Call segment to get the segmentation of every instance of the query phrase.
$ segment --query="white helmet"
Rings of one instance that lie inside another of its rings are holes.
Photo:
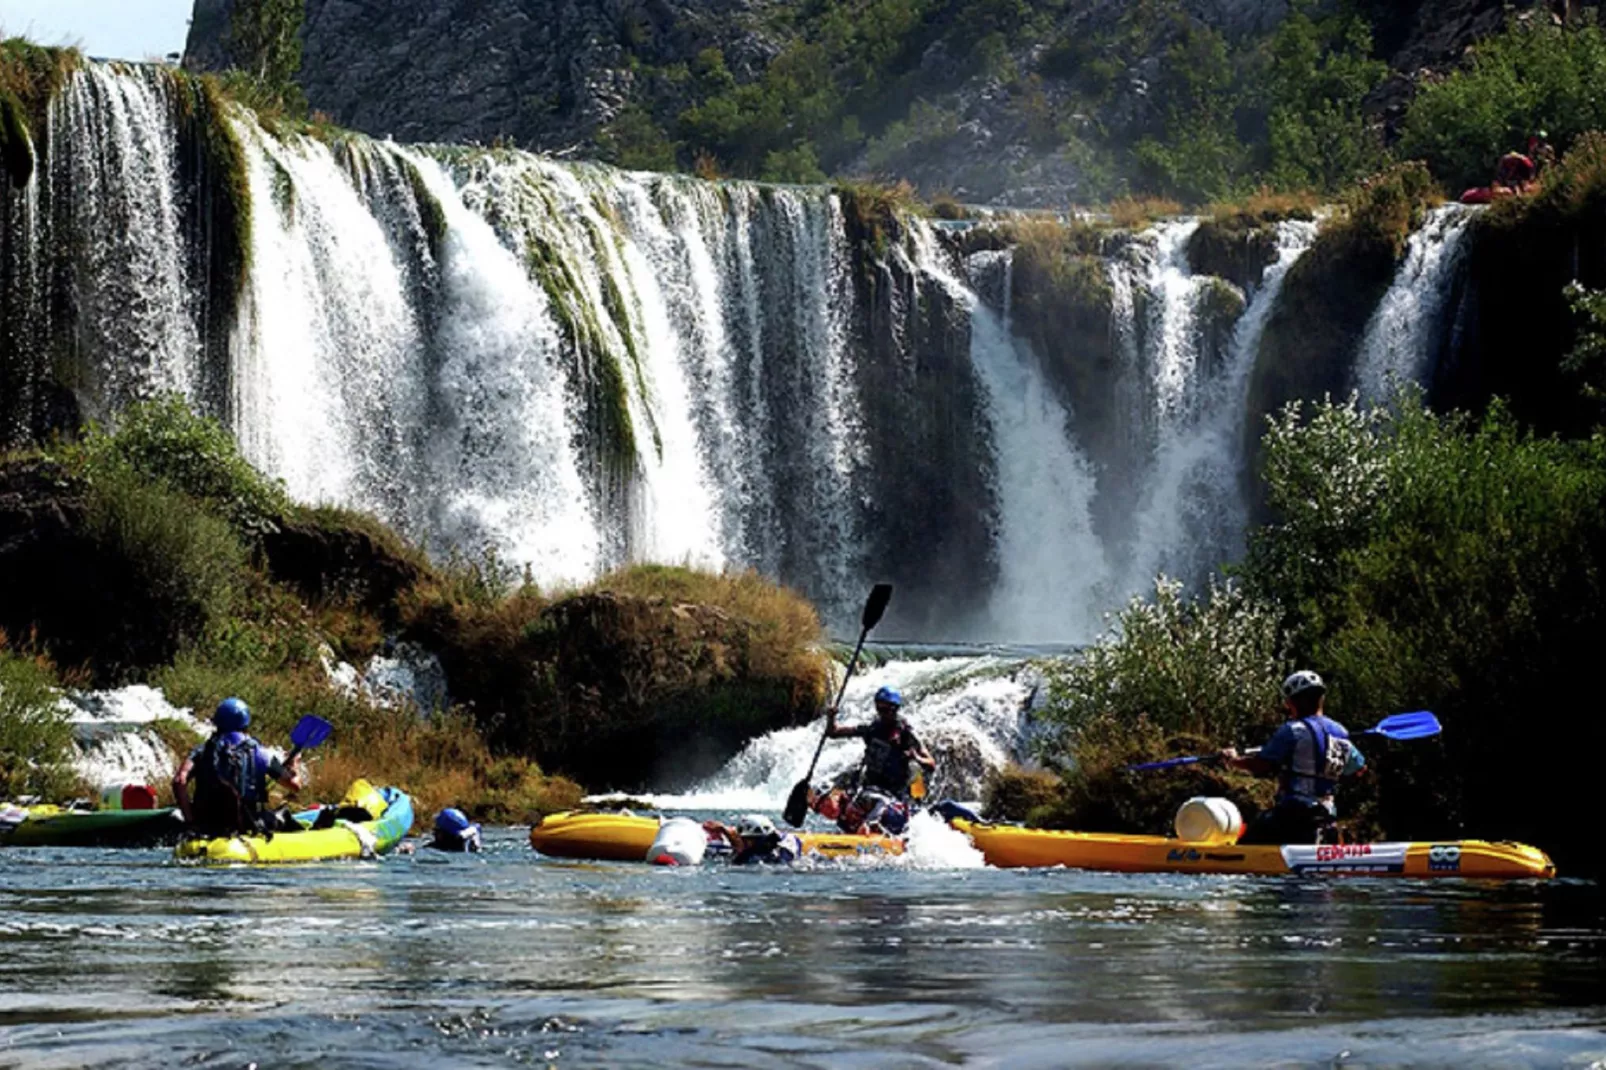
[[[753,813],[741,816],[738,820],[736,828],[737,834],[744,839],[755,839],[778,835],[776,828],[772,820],[766,815]]]
[[[1284,699],[1291,699],[1300,694],[1309,691],[1325,692],[1326,688],[1322,679],[1316,672],[1308,670],[1301,670],[1289,675],[1282,684],[1281,692]]]

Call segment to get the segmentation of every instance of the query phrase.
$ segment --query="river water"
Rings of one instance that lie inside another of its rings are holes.
[[[481,857],[397,856],[378,863],[221,870],[176,867],[165,852],[0,850],[0,1066],[368,1067],[535,1066],[923,1067],[928,1066],[1606,1066],[1606,926],[1596,885],[1296,880],[913,868],[906,864],[832,863],[792,870],[711,866],[690,870],[541,859],[517,830],[497,830]]]

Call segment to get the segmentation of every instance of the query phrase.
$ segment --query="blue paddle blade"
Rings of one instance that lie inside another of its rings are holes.
[[[333,727],[329,722],[310,714],[303,717],[292,730],[290,738],[294,747],[301,749],[315,747],[327,740],[333,731]]]
[[[1366,734],[1379,735],[1398,741],[1404,741],[1425,738],[1440,734],[1442,730],[1442,726],[1434,714],[1426,710],[1394,715],[1386,718],[1373,728],[1368,730]]]

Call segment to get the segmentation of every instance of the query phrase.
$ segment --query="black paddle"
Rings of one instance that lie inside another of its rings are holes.
[[[855,672],[858,660],[869,631],[878,623],[891,597],[893,587],[889,584],[878,584],[873,587],[864,607],[861,620],[862,629],[836,701],[835,708],[840,708],[849,681]],[[788,825],[799,828],[803,825],[808,809],[808,795],[813,774],[827,737],[823,734],[817,747],[807,773],[792,789],[783,812],[783,818]]]

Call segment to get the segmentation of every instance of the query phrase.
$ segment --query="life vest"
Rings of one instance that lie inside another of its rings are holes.
[[[1299,721],[1309,735],[1297,741],[1285,767],[1283,794],[1298,801],[1315,803],[1330,800],[1340,778],[1357,767],[1363,759],[1343,729],[1335,724],[1331,729],[1322,725],[1324,718],[1308,717]]]
[[[257,831],[260,824],[259,811],[264,777],[256,760],[257,743],[247,735],[234,744],[225,743],[222,734],[216,734],[207,741],[196,764],[196,807],[198,823],[206,827],[241,832]]]
[[[909,733],[907,727],[900,720],[893,730],[890,739],[875,734],[866,737],[864,784],[879,788],[901,797],[907,792],[909,781],[908,755],[905,746],[905,738]]]

